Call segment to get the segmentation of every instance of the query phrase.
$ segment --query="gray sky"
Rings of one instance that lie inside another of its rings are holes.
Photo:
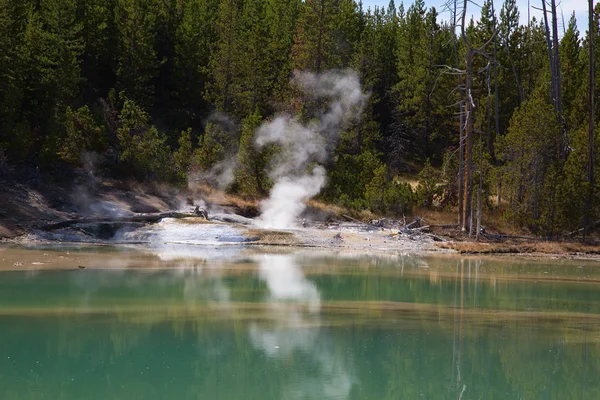
[[[557,0],[557,6],[560,12],[562,8],[566,29],[571,13],[575,10],[578,25],[580,32],[580,37],[583,37],[587,28],[588,12],[587,0]],[[427,7],[435,6],[441,19],[448,20],[449,16],[448,12],[443,12],[445,0],[424,0]],[[521,21],[522,25],[527,23],[527,11],[528,5],[527,0],[517,0],[517,4],[520,12]],[[387,6],[390,0],[363,0],[363,5],[365,9],[369,7],[380,6]],[[473,15],[477,19],[480,14],[480,8],[473,3],[469,3],[469,15]],[[542,13],[532,8],[531,9],[531,17],[535,16],[538,21],[541,19]],[[530,5],[541,8],[541,0],[530,0]],[[504,0],[495,0],[495,7],[498,13]],[[559,26],[560,34],[562,37],[562,22],[559,15]],[[412,0],[405,0],[404,4],[406,8],[414,1]],[[482,4],[484,0],[474,0],[475,3]],[[402,0],[395,0],[396,6],[400,4]]]

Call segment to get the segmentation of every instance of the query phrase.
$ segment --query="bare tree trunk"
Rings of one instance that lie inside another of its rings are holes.
[[[594,173],[594,150],[595,144],[594,121],[594,112],[595,106],[594,102],[595,80],[595,71],[594,48],[595,34],[593,0],[589,0],[589,36],[588,40],[589,46],[589,104],[588,125],[589,123],[588,142],[588,159],[587,172],[589,184],[588,194],[584,211],[584,223],[583,238],[585,240],[590,221],[590,214],[593,201],[595,180]]]
[[[500,133],[499,106],[499,102],[498,98],[499,96],[498,79],[497,56],[497,34],[494,38],[493,59],[494,81],[494,92],[495,122],[495,132],[496,138]],[[493,146],[493,142],[491,140],[491,137],[488,138],[488,151],[495,166],[497,162]],[[497,27],[495,12],[494,7],[494,1],[492,0],[491,3],[491,7],[493,18],[494,24],[494,28],[496,31]]]
[[[472,137],[473,129],[473,104],[471,95],[472,85],[472,67],[473,49],[469,43],[467,43],[466,58],[466,85],[465,89],[466,93],[465,110],[465,129],[464,180],[463,189],[464,193],[463,198],[463,220],[461,226],[462,231],[471,234],[472,220],[472,155],[473,141]]]
[[[458,226],[461,226],[462,222],[463,186],[464,164],[464,125],[463,102],[459,100],[459,151],[458,178],[457,176],[458,184]],[[456,31],[457,21],[458,0],[453,0],[452,21],[453,19],[453,39],[455,63],[458,68],[459,62],[458,47]],[[461,77],[457,75],[458,87],[461,85]],[[461,24],[461,30],[464,30],[464,20],[462,17],[463,22]]]
[[[556,101],[557,98],[554,74],[554,67],[552,47],[552,41],[550,35],[550,31],[549,27],[545,0],[542,0],[542,4],[544,23],[545,36],[546,38],[549,64],[551,83],[551,94],[554,107],[556,112],[558,111]]]
[[[497,34],[494,38],[493,58],[494,78],[494,87],[495,119],[495,134],[497,138],[500,133],[499,102],[499,95],[498,74],[497,51]],[[501,205],[501,192],[502,184],[501,177],[498,181],[497,190],[497,206],[500,207]],[[492,9],[492,13],[494,17],[494,26],[497,30],[496,24],[496,20],[494,6],[494,1],[492,0],[491,3]],[[495,156],[495,153],[491,153],[491,155],[494,165],[498,166],[499,164]]]
[[[559,146],[560,146],[559,151],[560,160],[565,161],[567,152],[567,130],[563,119],[562,106],[562,97],[561,80],[560,65],[559,44],[557,19],[558,19],[556,7],[556,0],[551,0],[552,23],[553,39],[553,51],[554,73],[556,100],[556,109],[558,121],[561,127],[562,137],[558,138]]]
[[[555,0],[551,0],[552,23],[553,43],[553,51],[554,73],[556,95],[557,111],[559,120],[562,124],[562,106],[561,83],[560,65],[559,48],[558,32],[557,23],[557,17],[556,2]]]
[[[498,180],[497,189],[497,206],[500,207],[502,203],[502,176],[500,176]]]
[[[465,143],[464,126],[464,120],[463,103],[461,100],[460,107],[459,146],[459,160],[458,183],[458,225],[462,227],[463,217],[463,190],[464,168],[464,147]]]
[[[483,147],[482,136],[480,132],[479,139],[479,152],[480,157],[479,176],[479,182],[477,204],[477,214],[476,237],[478,240],[482,227],[481,223],[482,219],[482,198],[483,176]],[[486,73],[487,92],[488,100],[486,115],[487,130],[486,134],[488,142],[488,151],[490,151],[490,146],[489,142],[491,137],[491,80],[489,64]]]
[[[466,21],[468,0],[463,0],[463,6],[461,18],[461,37],[467,48],[465,56],[465,64],[466,68],[465,75],[464,101],[462,114],[464,119],[464,124],[460,126],[464,133],[461,139],[461,151],[462,155],[461,160],[462,173],[458,173],[461,177],[461,200],[459,204],[460,227],[462,232],[466,232],[468,227],[468,222],[470,214],[470,196],[471,192],[470,183],[470,161],[471,157],[469,144],[470,140],[470,125],[471,115],[469,115],[470,105],[470,89],[471,73],[472,47],[466,35]]]

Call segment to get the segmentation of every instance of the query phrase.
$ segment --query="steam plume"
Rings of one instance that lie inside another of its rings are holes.
[[[351,71],[339,72],[332,72],[320,74],[305,72],[297,72],[292,82],[309,98],[326,100],[327,108],[315,121],[303,123],[298,116],[280,115],[273,120],[265,123],[259,127],[256,137],[257,146],[263,146],[273,143],[279,144],[282,150],[275,159],[269,174],[274,183],[270,196],[261,206],[261,216],[258,222],[261,227],[280,229],[293,227],[298,217],[306,207],[304,202],[318,194],[326,183],[325,170],[320,164],[328,158],[328,143],[336,142],[340,131],[346,124],[359,117],[367,97],[361,90],[360,81],[356,73]]]

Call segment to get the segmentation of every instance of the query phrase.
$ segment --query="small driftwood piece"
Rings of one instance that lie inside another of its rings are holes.
[[[600,226],[600,221],[597,221],[585,227],[578,229],[567,234],[567,236],[574,236],[583,232],[587,229],[593,229],[598,226]]]
[[[434,234],[430,233],[431,227],[430,225],[420,225],[424,222],[422,218],[417,217],[413,222],[404,225],[404,226],[398,233],[402,235],[407,235],[409,239],[414,240],[418,240],[426,238],[430,239],[434,241],[445,241],[444,239]]]
[[[423,222],[422,218],[416,217],[416,219],[412,222],[408,224],[405,223],[405,220],[404,222],[404,226],[401,230],[400,233],[404,233],[409,234],[419,232],[418,229],[422,228],[421,227],[421,222]]]
[[[112,217],[90,218],[80,218],[63,221],[42,226],[40,229],[44,231],[49,231],[71,227],[75,225],[84,224],[111,223],[156,223],[165,218],[173,218],[177,219],[200,216],[195,213],[167,212],[164,213],[140,214],[123,217]]]
[[[349,216],[345,214],[340,215],[350,221],[361,224],[366,224],[364,222]]]
[[[425,226],[418,227],[410,229],[411,232],[425,232],[429,231],[431,227],[429,225],[425,225]]]

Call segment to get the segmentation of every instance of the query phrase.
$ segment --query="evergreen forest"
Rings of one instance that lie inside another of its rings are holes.
[[[426,7],[424,0],[366,9],[359,0],[0,0],[0,173],[9,174],[27,167],[53,177],[70,168],[87,168],[91,162],[103,176],[183,185],[191,179],[199,179],[246,198],[263,199],[274,184],[267,168],[280,150],[277,145],[258,146],[254,138],[260,125],[285,112],[308,122],[318,117],[327,99],[308,99],[293,83],[297,71],[353,73],[368,96],[359,117],[342,128],[323,163],[327,181],[318,199],[350,209],[400,216],[416,208],[435,208],[454,213],[462,230],[472,234],[479,232],[488,212],[496,214],[527,232],[550,238],[591,226],[600,218],[600,168],[593,158],[600,153],[598,134],[600,79],[600,29],[600,3],[591,12],[589,21],[576,21],[575,14],[559,14],[555,0],[531,2],[544,9],[544,18],[523,24],[515,0],[485,0],[478,6],[469,1],[449,2],[443,11]]]

